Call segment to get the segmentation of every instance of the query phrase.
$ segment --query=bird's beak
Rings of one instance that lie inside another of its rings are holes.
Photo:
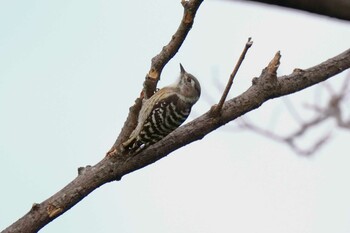
[[[187,73],[186,72],[181,63],[180,62],[180,66],[181,74]]]

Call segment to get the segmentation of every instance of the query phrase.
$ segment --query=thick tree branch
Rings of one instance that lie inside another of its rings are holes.
[[[323,15],[340,19],[350,21],[350,1],[346,0],[306,0],[308,1],[302,0],[282,0],[284,1],[276,0],[243,0],[246,1],[250,1],[264,3],[281,6],[289,8],[301,10],[322,15]]]
[[[275,74],[280,58],[278,52],[270,63],[268,67],[264,69],[260,78],[253,78],[253,84],[249,89],[239,96],[225,102],[220,115],[213,117],[209,111],[201,116],[176,130],[162,140],[146,149],[136,156],[132,157],[128,157],[116,156],[106,157],[96,165],[80,169],[79,175],[70,183],[60,191],[40,204],[34,204],[29,212],[13,224],[3,231],[3,233],[16,232],[25,232],[27,233],[36,232],[48,223],[62,214],[76,204],[95,189],[108,182],[121,179],[124,175],[153,163],[169,154],[169,153],[194,141],[199,140],[209,133],[242,115],[257,108],[270,99],[297,92],[327,79],[349,68],[350,68],[350,49],[341,54],[318,65],[305,70],[297,69],[292,74],[276,78]]]

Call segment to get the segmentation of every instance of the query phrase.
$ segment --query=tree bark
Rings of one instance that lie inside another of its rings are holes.
[[[162,140],[133,157],[122,156],[118,152],[116,156],[106,157],[96,165],[79,169],[79,174],[74,180],[61,190],[40,204],[34,204],[29,212],[13,224],[3,231],[3,233],[18,232],[25,232],[27,233],[36,232],[48,223],[62,214],[80,201],[94,190],[104,184],[115,180],[119,180],[125,175],[153,163],[166,156],[173,151],[190,143],[201,139],[209,133],[242,115],[261,106],[262,104],[271,99],[297,92],[323,81],[349,68],[350,68],[350,49],[320,64],[305,70],[297,69],[290,75],[279,77],[276,76],[276,71],[278,67],[280,56],[278,52],[275,57],[263,71],[259,78],[254,78],[252,86],[241,95],[225,102],[220,114],[211,115],[211,110],[194,120],[176,130]]]
[[[279,52],[263,71],[259,78],[254,78],[252,86],[247,91],[235,98],[227,101],[223,104],[220,112],[215,114],[211,110],[196,119],[177,129],[162,140],[146,149],[136,156],[125,156],[115,148],[133,131],[142,100],[142,96],[137,100],[135,105],[130,110],[130,114],[112,150],[112,156],[107,156],[95,165],[78,169],[78,176],[61,190],[41,203],[35,203],[28,213],[1,232],[3,233],[18,232],[32,233],[36,232],[68,210],[100,186],[112,181],[119,180],[125,175],[157,161],[175,150],[201,138],[218,128],[244,114],[257,108],[270,99],[297,92],[327,79],[341,72],[350,67],[350,49],[341,54],[318,65],[305,70],[296,69],[292,74],[280,77],[275,76],[280,59]],[[203,0],[193,0],[191,1],[182,1],[184,8],[184,15],[178,30],[174,35],[169,43],[157,56],[152,59],[151,69],[147,75],[145,83],[145,89],[146,97],[152,94],[153,85],[147,86],[147,81],[157,82],[164,66],[174,55],[180,47],[192,25],[195,14]]]

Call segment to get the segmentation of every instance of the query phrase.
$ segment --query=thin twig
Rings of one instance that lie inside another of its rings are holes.
[[[247,117],[243,117],[245,118],[240,118],[240,127],[243,128],[248,129],[258,134],[271,139],[278,142],[282,142],[287,144],[293,151],[300,155],[304,156],[308,156],[313,154],[321,148],[326,142],[328,140],[331,138],[331,133],[329,132],[325,135],[320,138],[316,141],[307,149],[302,149],[295,141],[304,134],[306,130],[312,127],[316,124],[317,124],[317,120],[307,123],[304,124],[301,128],[301,129],[287,136],[282,136],[272,131],[261,128],[260,127],[249,122],[248,123]],[[323,120],[325,119],[321,119],[319,120]]]
[[[231,74],[225,89],[219,102],[213,110],[212,112],[214,116],[220,113],[224,103],[231,88],[233,83],[234,78],[236,75],[244,59],[247,52],[252,45],[253,44],[253,40],[252,42],[250,37],[248,40],[240,57],[232,73]]]

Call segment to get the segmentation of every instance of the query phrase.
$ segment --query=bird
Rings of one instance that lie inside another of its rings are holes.
[[[180,75],[177,81],[173,84],[162,88],[153,94],[149,99],[143,100],[142,106],[138,116],[138,120],[137,125],[126,141],[121,144],[124,151],[128,151],[129,154],[136,154],[153,144],[159,141],[177,128],[186,120],[190,113],[192,106],[199,100],[201,93],[201,87],[199,82],[196,77],[189,73],[187,73],[180,62]]]

